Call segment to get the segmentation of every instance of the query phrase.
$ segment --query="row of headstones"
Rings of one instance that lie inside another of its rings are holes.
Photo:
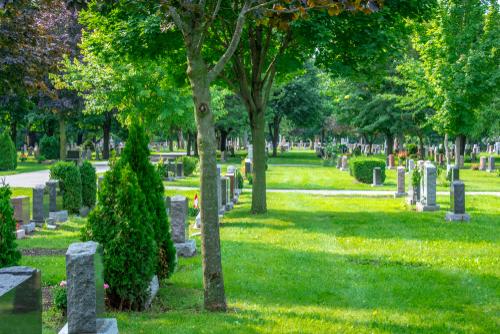
[[[68,214],[66,210],[63,210],[62,203],[62,194],[60,181],[54,180],[50,180],[45,185],[40,184],[33,187],[33,218],[31,219],[30,196],[22,196],[12,197],[10,201],[14,211],[14,216],[20,227],[14,232],[18,239],[22,239],[29,233],[35,231],[36,226],[42,226],[46,224],[48,229],[54,229],[57,227],[56,223],[62,223],[68,221]]]
[[[22,155],[26,155],[26,153],[28,157],[30,156],[34,156],[35,158],[40,154],[38,144],[36,142],[34,147],[27,147],[27,146],[25,143],[21,148],[21,153]]]
[[[95,242],[90,241],[85,243],[75,243],[70,245],[67,251],[66,256],[67,322],[59,334],[95,333],[104,334],[119,334],[116,319],[105,318],[105,304],[103,254],[102,246]],[[43,309],[42,286],[42,274],[40,270],[28,267],[11,267],[0,269],[0,327],[0,333],[19,334],[33,334],[42,333],[42,313]]]
[[[226,151],[222,151],[221,153],[221,157],[220,161],[223,162],[228,162],[228,158],[231,157],[235,157],[234,148],[235,147],[229,147]]]
[[[178,179],[185,179],[184,172],[183,164],[184,163],[180,162],[171,161],[169,164],[170,170],[169,168],[167,177],[163,178],[164,181],[174,181]]]

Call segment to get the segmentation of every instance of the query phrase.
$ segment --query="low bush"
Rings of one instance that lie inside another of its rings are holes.
[[[54,136],[50,136],[50,137],[45,134],[41,140],[40,139],[39,146],[40,154],[44,156],[48,159],[59,159],[60,157],[60,143],[58,139]]]
[[[17,169],[17,151],[14,144],[9,135],[9,132],[7,128],[0,137],[0,171],[13,170]]]
[[[27,157],[25,155],[21,154],[20,158],[19,158],[21,162],[25,162],[27,159]]]
[[[466,155],[470,157],[471,153],[472,153],[472,149],[467,149],[465,152]]]
[[[87,139],[83,144],[82,146],[84,150],[90,149],[92,151],[96,150],[95,149],[93,142],[89,139]]]
[[[42,155],[38,155],[37,158],[36,157],[38,163],[40,164],[45,161],[46,161],[46,157]]]
[[[184,176],[188,176],[192,174],[195,171],[198,164],[198,159],[197,159],[193,157],[183,156],[178,158],[174,161],[178,162],[182,162],[183,166],[183,170]]]
[[[466,156],[465,158],[464,156],[464,163],[471,163],[472,162],[472,158],[470,156]]]
[[[361,148],[359,147],[357,147],[353,149],[352,154],[354,157],[358,157],[361,156],[362,152],[361,154]]]
[[[82,183],[79,169],[74,162],[60,161],[50,167],[50,179],[57,179],[62,181],[63,201],[63,208],[67,210],[70,213],[78,213],[82,206]]]
[[[3,185],[0,189],[0,268],[9,267],[18,265],[18,262],[21,258],[21,253],[17,248],[16,237],[13,232],[16,230],[17,224],[14,218],[14,211],[10,203],[10,198],[12,193],[8,185]]]
[[[247,179],[250,185],[252,185],[253,181],[253,178],[251,174],[248,174],[247,177]]]
[[[349,169],[349,174],[357,180],[364,183],[368,183],[368,184],[373,182],[373,170],[376,166],[381,168],[381,177],[382,183],[384,182],[386,177],[385,172],[385,161],[375,158],[369,158],[361,157],[359,158],[355,158],[350,160]]]
[[[244,180],[243,179],[242,175],[238,169],[237,172],[235,176],[237,179],[238,185],[238,189],[243,189]]]
[[[80,168],[82,191],[82,204],[90,208],[94,207],[96,201],[97,187],[97,183],[96,185],[97,179],[96,170],[94,166],[88,161],[84,161]]]
[[[417,144],[407,144],[406,146],[406,150],[409,155],[413,155],[418,153],[417,152],[419,151],[419,148]]]
[[[412,159],[416,160],[420,158],[419,157],[418,154],[413,154],[409,155],[409,158]]]

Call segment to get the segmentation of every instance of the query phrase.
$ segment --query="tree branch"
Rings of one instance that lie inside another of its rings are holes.
[[[242,101],[244,101],[243,95],[242,94],[231,80],[222,72],[219,75],[221,78],[227,82]]]
[[[173,6],[170,6],[169,11],[170,14],[175,23],[181,31],[181,32],[186,33],[186,27],[182,21],[180,17]]]

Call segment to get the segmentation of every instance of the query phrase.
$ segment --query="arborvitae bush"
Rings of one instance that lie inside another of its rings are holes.
[[[182,162],[183,164],[183,170],[184,176],[188,176],[192,174],[195,171],[198,164],[198,159],[193,157],[183,156],[176,159],[175,162]]]
[[[358,157],[361,156],[362,152],[361,153],[361,148],[359,147],[355,147],[352,152],[352,154],[354,157]]]
[[[416,155],[419,150],[419,146],[416,144],[411,143],[406,145],[406,150],[409,155]]]
[[[82,145],[84,149],[90,149],[92,151],[96,150],[95,149],[93,142],[89,139],[88,139],[82,144],[84,145]]]
[[[165,207],[164,200],[164,187],[161,175],[155,166],[150,162],[148,145],[149,139],[143,126],[136,122],[129,127],[129,135],[119,163],[124,164],[128,164],[137,175],[139,185],[146,196],[147,211],[150,217],[149,221],[154,230],[155,239],[158,246],[158,266],[156,272],[159,278],[167,278],[175,271],[175,262],[176,250],[173,244],[168,218]]]
[[[17,167],[17,151],[15,146],[9,135],[8,130],[5,130],[3,134],[0,137],[0,171],[11,170],[15,170]]]
[[[12,194],[8,186],[4,185],[0,189],[0,268],[9,267],[18,265],[18,262],[21,258],[21,253],[17,248],[16,237],[13,232],[16,230],[17,224],[13,217],[14,213],[13,209],[10,204],[10,197]]]
[[[95,209],[90,214],[85,225],[81,231],[80,240],[85,241],[92,240],[101,244],[104,250],[104,280],[109,286],[106,292],[111,305],[119,310],[126,309],[140,310],[145,302],[149,297],[147,289],[157,267],[157,247],[154,237],[154,232],[150,224],[145,197],[138,184],[137,176],[128,165],[118,164],[113,157],[109,163],[111,169],[104,176],[99,193],[99,201]]]
[[[82,206],[82,183],[79,169],[75,163],[70,161],[60,161],[50,167],[50,179],[57,179],[62,181],[63,199],[63,208],[67,210],[70,213],[78,213]]]
[[[84,161],[80,170],[82,190],[82,200],[83,206],[87,206],[87,207],[91,208],[95,205],[96,201],[97,187],[97,183],[96,185],[97,179],[96,170],[90,162]]]
[[[375,158],[367,158],[361,157],[359,158],[355,158],[350,160],[349,167],[349,174],[359,181],[365,183],[373,183],[373,170],[376,166],[381,168],[381,179],[382,183],[384,182],[386,177],[385,168],[385,161]]]
[[[46,159],[59,159],[60,157],[60,143],[58,139],[54,136],[50,136],[50,137],[45,134],[42,139],[41,139],[39,144],[40,154],[46,157]]]

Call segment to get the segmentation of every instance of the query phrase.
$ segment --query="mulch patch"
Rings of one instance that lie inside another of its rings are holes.
[[[67,253],[67,249],[61,250],[47,249],[41,248],[33,248],[31,249],[21,249],[22,255],[25,256],[30,256],[34,257],[41,256],[63,256]]]
[[[51,300],[52,298],[51,289],[55,288],[54,287],[48,286],[42,286],[42,290],[43,306],[43,310],[46,311],[52,307],[54,306],[54,304]]]

